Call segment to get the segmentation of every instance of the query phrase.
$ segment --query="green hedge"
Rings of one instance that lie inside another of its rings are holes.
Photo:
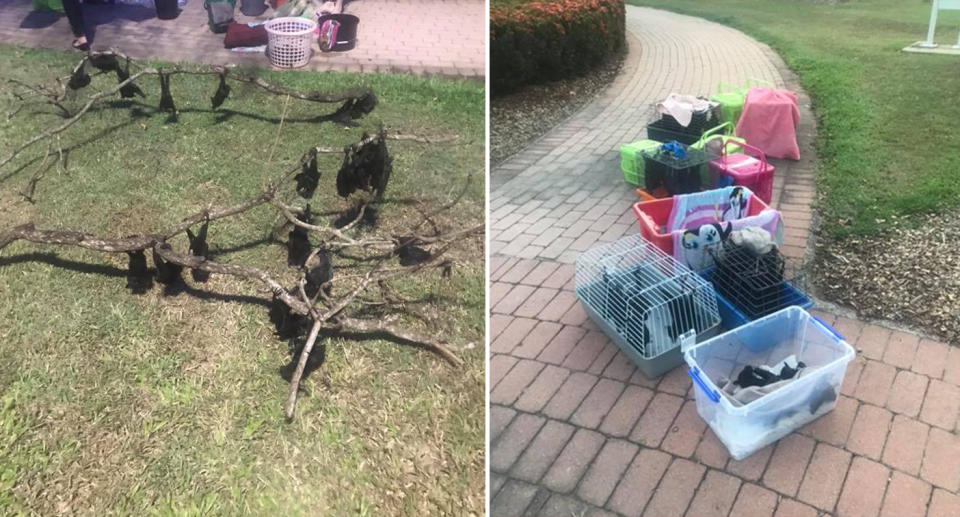
[[[582,75],[601,63],[611,54],[621,49],[624,45],[625,11],[623,0],[549,0],[508,6],[495,6],[490,9],[490,56],[491,90],[494,95],[506,93],[526,84]]]

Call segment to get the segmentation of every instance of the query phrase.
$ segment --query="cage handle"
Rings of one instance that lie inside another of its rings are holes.
[[[811,314],[811,317],[825,329],[835,336],[837,338],[842,341],[846,341],[844,337],[841,334],[819,317]]]
[[[693,367],[688,370],[689,375],[697,386],[703,391],[712,402],[719,403],[720,400],[720,396],[718,392],[709,388],[700,376],[700,371],[697,367]]]

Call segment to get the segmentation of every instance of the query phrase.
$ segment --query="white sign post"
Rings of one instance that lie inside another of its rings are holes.
[[[916,45],[923,48],[935,48],[939,46],[934,43],[934,35],[936,27],[937,17],[939,10],[960,10],[960,0],[932,0],[931,13],[927,37],[925,41]],[[957,44],[951,47],[960,50],[960,36],[959,34]]]

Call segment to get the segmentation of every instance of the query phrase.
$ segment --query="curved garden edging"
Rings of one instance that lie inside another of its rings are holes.
[[[552,0],[543,2],[534,2],[505,6],[492,6],[490,12],[490,77],[491,93],[495,95],[512,91],[523,85],[580,75],[592,69],[613,53],[623,48],[625,40],[625,8],[623,0]]]

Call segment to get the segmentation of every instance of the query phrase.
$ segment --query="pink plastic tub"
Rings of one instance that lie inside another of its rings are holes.
[[[731,185],[747,187],[766,204],[771,202],[773,186],[773,177],[776,167],[767,162],[765,155],[760,149],[750,145],[732,142],[728,142],[724,145],[721,157],[709,162],[709,184],[713,188],[719,188]],[[727,153],[727,147],[742,147],[743,152],[733,153]]]

